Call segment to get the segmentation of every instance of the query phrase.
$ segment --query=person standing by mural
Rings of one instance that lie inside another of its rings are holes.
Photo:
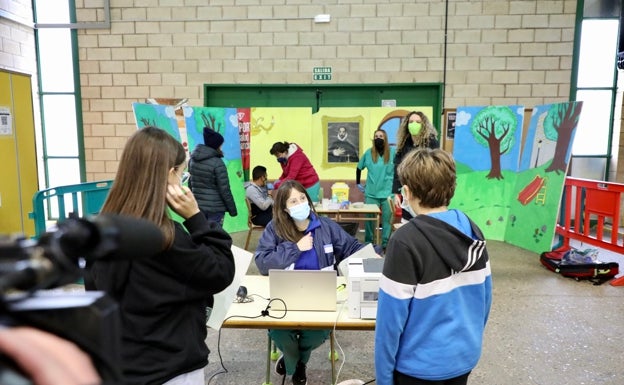
[[[408,113],[399,126],[397,134],[397,146],[394,161],[395,171],[393,181],[392,191],[395,195],[395,205],[402,207],[402,222],[406,222],[415,215],[400,195],[401,183],[396,172],[397,168],[407,154],[413,150],[419,148],[428,148],[432,149],[439,148],[439,142],[437,138],[437,132],[435,128],[424,113],[420,111],[413,111]]]
[[[386,131],[382,129],[377,129],[374,133],[373,143],[372,147],[367,150],[359,161],[356,170],[356,182],[358,189],[365,194],[365,204],[374,204],[380,207],[382,212],[382,248],[385,249],[391,232],[391,223],[392,213],[387,199],[392,193],[392,187],[394,175],[394,165],[391,160],[395,157],[394,149],[390,148]],[[374,225],[372,221],[366,221],[365,232],[365,242],[372,242],[374,235]],[[361,170],[367,169],[366,186],[361,185]]]
[[[275,142],[270,150],[270,154],[275,156],[282,169],[282,173],[280,177],[274,184],[274,189],[278,189],[282,182],[288,180],[294,180],[303,185],[310,197],[314,200],[318,199],[320,190],[320,181],[317,173],[308,158],[300,147],[296,143],[282,142]]]
[[[195,197],[201,210],[208,220],[212,220],[222,225],[226,211],[233,217],[237,216],[237,210],[233,196],[230,187],[227,169],[222,159],[223,155],[221,149],[224,139],[222,135],[206,126],[203,131],[204,144],[198,144],[191,155],[189,165],[189,171],[191,175],[189,182],[189,186]]]

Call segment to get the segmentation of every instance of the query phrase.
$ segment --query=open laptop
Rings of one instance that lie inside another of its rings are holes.
[[[269,272],[269,291],[271,299],[280,299],[285,302],[287,310],[300,311],[336,311],[337,297],[337,272],[334,270],[287,270],[271,269]],[[271,308],[277,310],[283,310],[284,306],[281,301],[276,300],[271,303]]]

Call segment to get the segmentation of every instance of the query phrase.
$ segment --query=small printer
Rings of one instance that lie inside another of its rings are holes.
[[[347,301],[349,318],[372,319],[376,318],[379,288],[379,283],[382,273],[384,258],[355,258],[349,257],[347,261],[348,272],[347,276],[348,282],[347,286],[348,290],[348,296]]]

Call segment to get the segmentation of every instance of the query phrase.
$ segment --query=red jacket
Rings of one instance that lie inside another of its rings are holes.
[[[318,175],[308,158],[303,152],[300,147],[293,143],[291,143],[289,149],[286,163],[281,165],[282,169],[282,173],[278,181],[274,184],[274,188],[277,189],[281,183],[286,180],[295,180],[302,184],[307,189],[319,181]]]

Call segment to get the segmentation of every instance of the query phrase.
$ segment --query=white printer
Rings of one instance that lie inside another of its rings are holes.
[[[379,287],[379,280],[382,274],[384,258],[355,258],[351,257],[346,259],[348,268],[347,281],[348,296],[347,301],[349,318],[372,319],[376,318]]]

